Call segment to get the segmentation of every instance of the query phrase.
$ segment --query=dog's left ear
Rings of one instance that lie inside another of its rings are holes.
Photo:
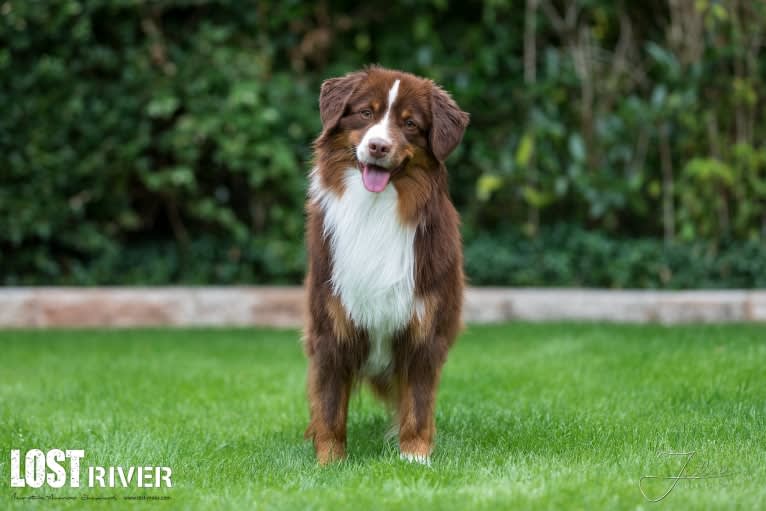
[[[445,161],[460,142],[469,123],[469,114],[462,111],[448,93],[434,84],[431,93],[431,101],[432,123],[430,135],[430,142],[433,153],[439,161]]]
[[[353,92],[365,76],[363,72],[353,72],[342,77],[327,79],[322,83],[319,101],[320,115],[324,133],[328,132],[336,127]]]

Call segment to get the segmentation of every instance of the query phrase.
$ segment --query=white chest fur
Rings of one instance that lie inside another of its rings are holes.
[[[324,213],[324,233],[329,241],[332,258],[332,286],[354,324],[366,330],[370,341],[370,354],[365,369],[368,374],[376,374],[384,371],[391,363],[391,341],[394,334],[405,327],[412,317],[414,298],[414,248],[415,228],[400,223],[397,207],[397,191],[391,183],[380,194],[366,191],[358,169],[349,169],[344,177],[345,191],[341,196],[322,188],[316,174],[312,175],[311,197],[321,205]]]

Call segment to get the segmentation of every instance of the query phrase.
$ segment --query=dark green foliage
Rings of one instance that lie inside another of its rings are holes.
[[[452,193],[464,219],[468,273],[476,284],[593,285],[624,287],[731,287],[763,285],[766,224],[765,68],[759,56],[766,38],[766,7],[760,2],[723,3],[700,0],[634,2],[521,0],[472,3],[424,2],[300,2],[63,0],[52,2],[9,0],[0,3],[0,283],[299,283],[303,269],[303,201],[312,140],[320,128],[315,100],[322,80],[374,62],[428,76],[445,86],[473,118],[464,142],[449,162]],[[527,254],[535,254],[539,268],[526,265]],[[488,255],[480,248],[488,244],[501,248]]]
[[[657,238],[625,239],[611,238],[599,232],[589,232],[575,226],[561,224],[553,228],[542,228],[534,239],[517,230],[481,235],[466,242],[466,271],[473,285],[550,286],[585,286],[611,288],[747,288],[766,287],[766,244],[754,240],[730,241],[716,245],[702,241],[665,243]]]

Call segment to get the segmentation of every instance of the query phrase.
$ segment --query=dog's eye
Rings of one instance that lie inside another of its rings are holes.
[[[410,129],[412,129],[417,128],[417,124],[411,119],[407,119],[405,122],[406,127]]]
[[[372,118],[373,114],[371,110],[369,109],[365,109],[361,111],[360,110],[360,114],[363,119],[367,120]]]

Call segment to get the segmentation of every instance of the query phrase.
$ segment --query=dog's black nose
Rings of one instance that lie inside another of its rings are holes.
[[[390,143],[387,142],[382,139],[378,138],[371,138],[368,144],[368,147],[370,155],[375,158],[382,158],[386,156],[389,152],[391,147]]]

